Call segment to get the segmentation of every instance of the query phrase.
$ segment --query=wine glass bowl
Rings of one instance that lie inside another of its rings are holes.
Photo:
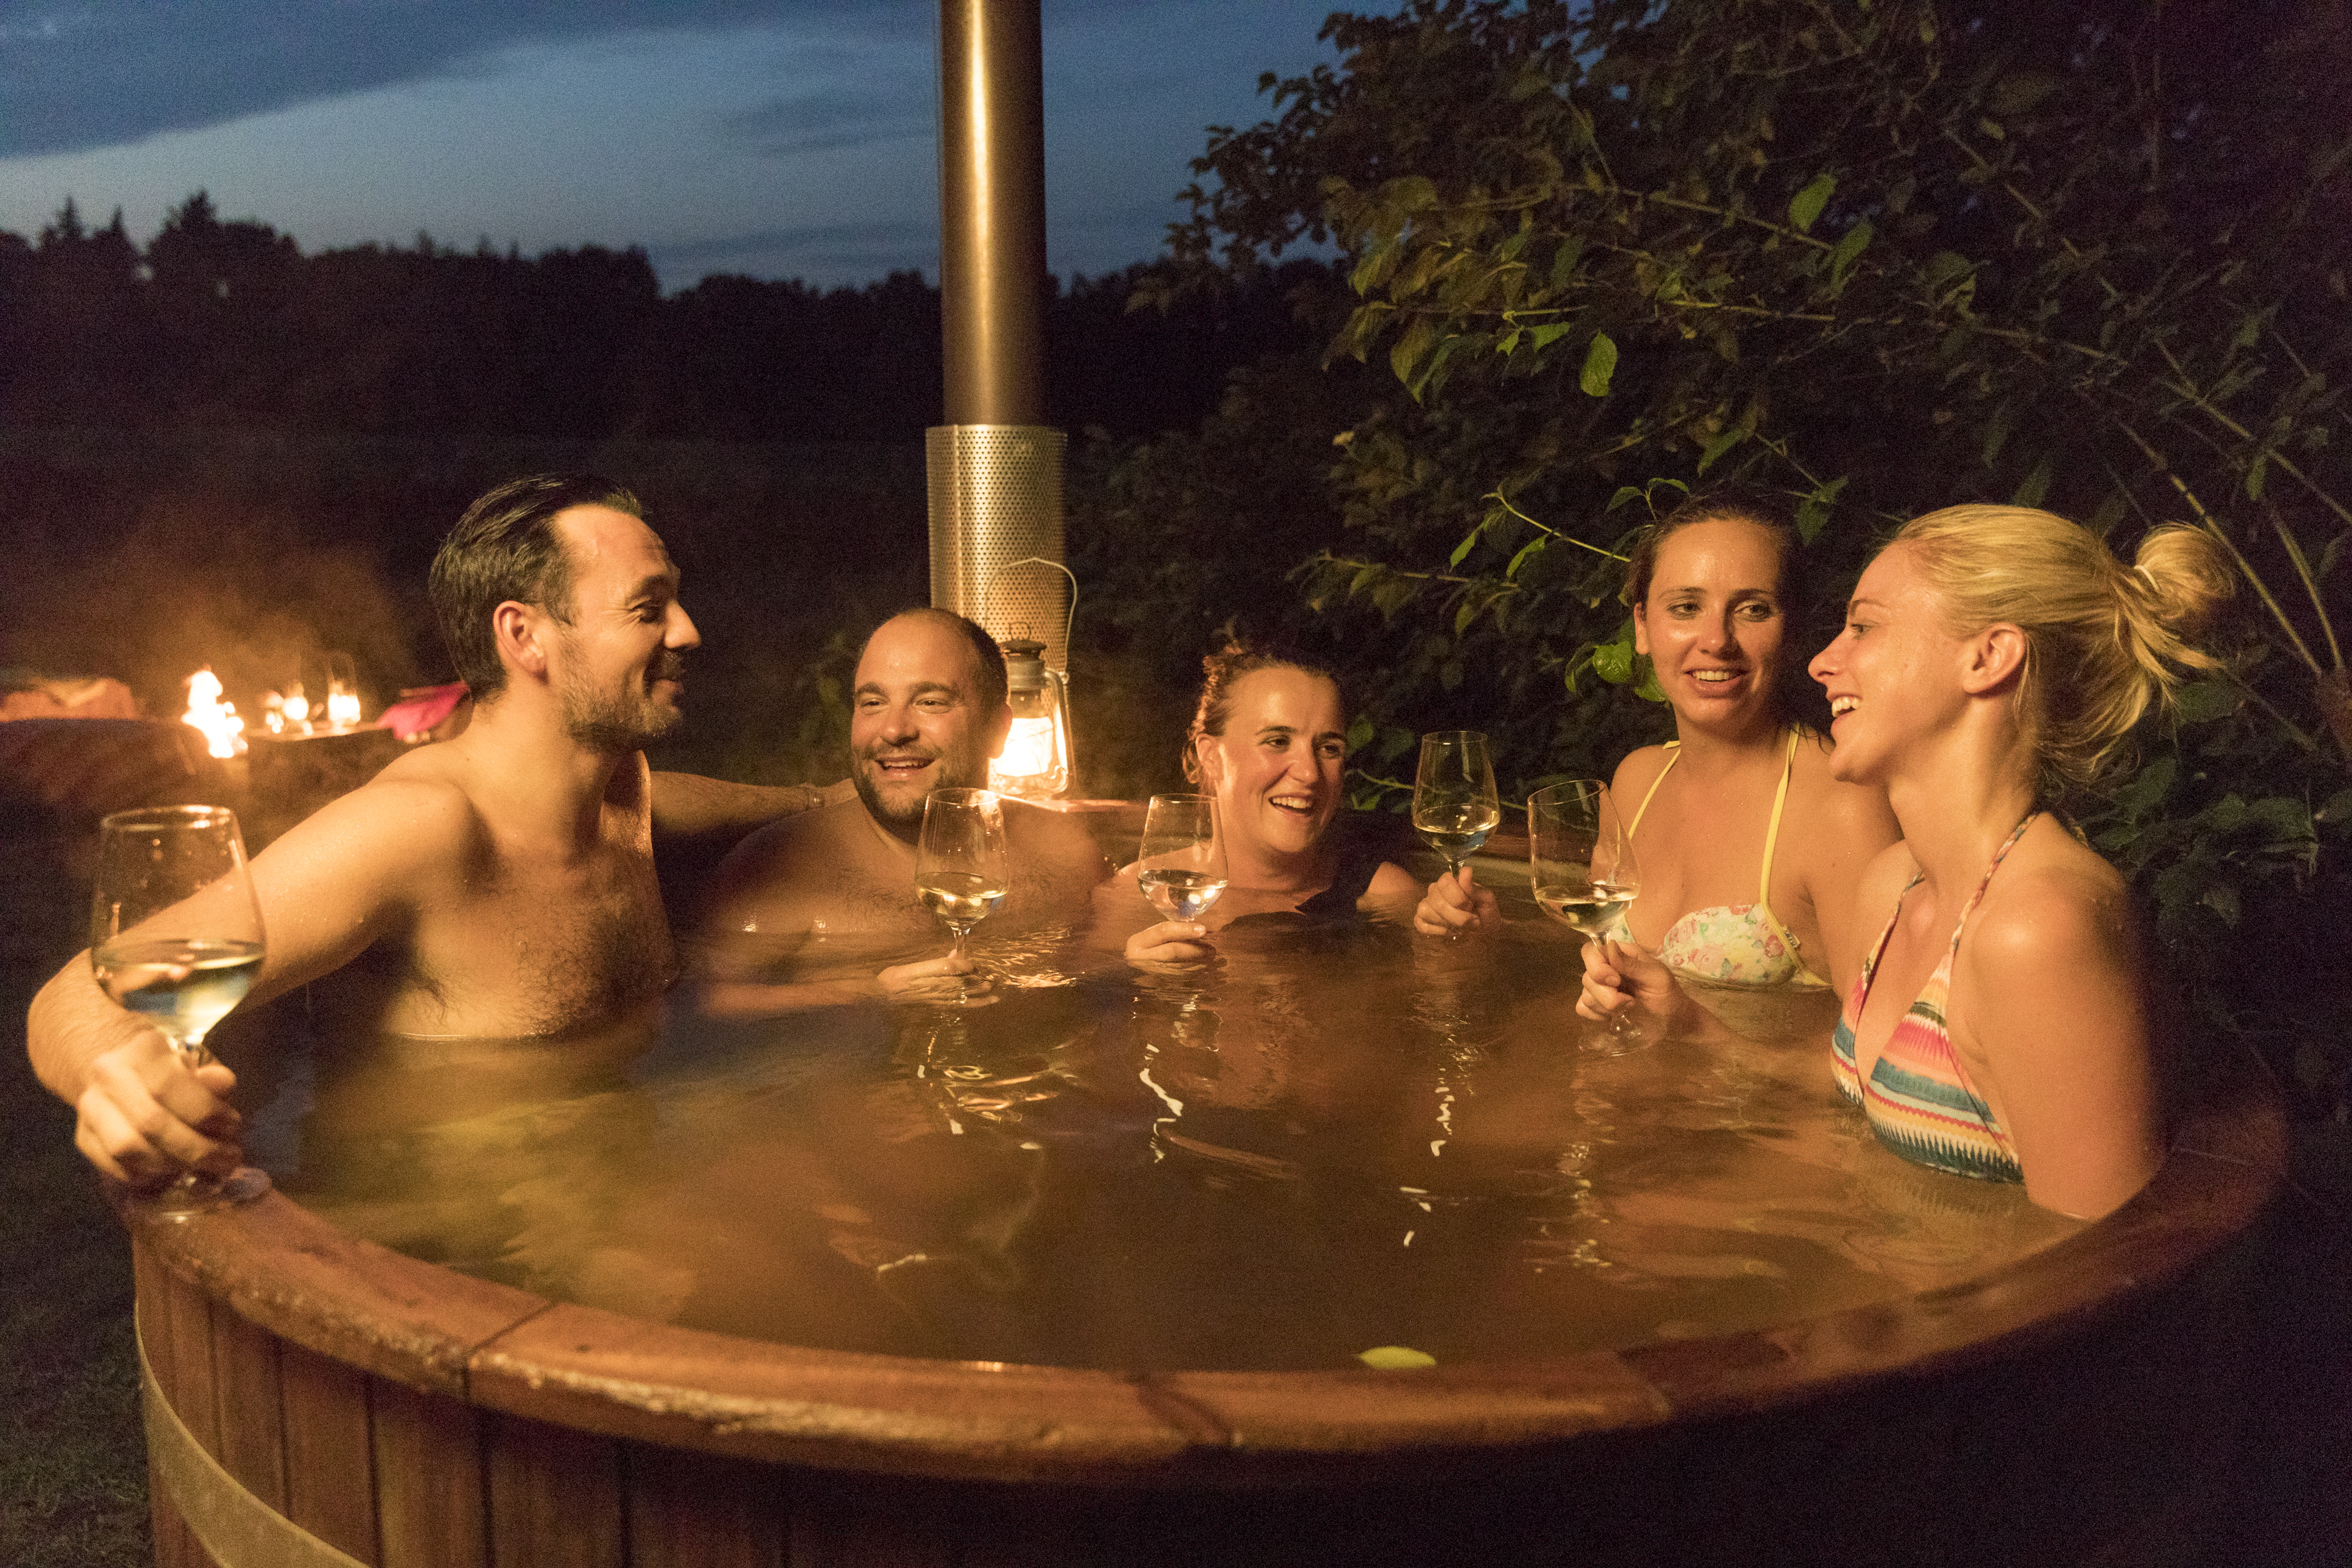
[[[1500,807],[1487,737],[1479,731],[1437,731],[1423,736],[1412,806],[1412,825],[1424,839],[1445,858],[1449,877],[1456,872],[1465,859],[1483,845],[1500,820]]]
[[[1597,779],[1558,782],[1532,795],[1528,802],[1531,891],[1539,910],[1598,944],[1638,894],[1640,879],[1632,843],[1610,791]],[[1622,1016],[1610,1021],[1610,1032],[1622,1040],[1636,1033]]]
[[[1212,907],[1227,886],[1228,875],[1223,844],[1218,833],[1214,796],[1202,795],[1154,795],[1149,802],[1138,863],[1138,884],[1142,894],[1166,919],[1194,921]]]
[[[89,953],[94,979],[109,998],[162,1033],[186,1065],[198,1068],[214,1060],[204,1042],[215,1026],[238,1005],[260,973],[265,951],[264,934],[236,818],[226,807],[194,805],[125,811],[102,820],[91,916]],[[155,1204],[169,1212],[191,1215],[244,1201],[268,1188],[266,1173],[246,1167],[225,1178],[203,1172],[186,1172],[156,1195]]]
[[[962,959],[970,931],[1002,903],[1011,886],[1006,837],[1000,795],[985,789],[936,789],[927,798],[918,850],[916,885],[919,900],[950,930],[952,937],[951,958]]]

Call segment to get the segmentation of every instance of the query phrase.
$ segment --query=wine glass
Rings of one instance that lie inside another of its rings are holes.
[[[1587,779],[1559,782],[1534,794],[1528,804],[1532,892],[1539,909],[1596,942],[1639,892],[1639,875],[1632,845],[1610,792],[1601,781]],[[1611,1019],[1608,1030],[1620,1040],[1639,1039],[1639,1031],[1622,1014]]]
[[[1500,809],[1486,734],[1476,731],[1437,731],[1423,737],[1412,806],[1413,827],[1445,858],[1448,878],[1454,876],[1469,855],[1483,845],[1500,819]]]
[[[161,1032],[191,1068],[215,1060],[203,1044],[207,1033],[242,1000],[262,967],[265,937],[236,816],[226,807],[190,805],[121,812],[103,818],[91,921],[90,957],[96,981],[110,999]],[[269,1188],[266,1173],[247,1166],[225,1178],[200,1171],[185,1172],[154,1197],[155,1205],[168,1212],[192,1215],[247,1201]]]
[[[1007,895],[1010,878],[1001,797],[993,791],[965,788],[935,789],[927,798],[918,852],[916,884],[919,898],[952,932],[951,957],[963,958],[967,936]]]
[[[1154,795],[1149,802],[1138,865],[1138,885],[1144,897],[1169,920],[1197,921],[1217,900],[1228,883],[1225,852],[1217,830],[1214,796],[1203,795]]]

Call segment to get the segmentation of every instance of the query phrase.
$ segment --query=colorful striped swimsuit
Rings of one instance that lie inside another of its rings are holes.
[[[1877,964],[1900,917],[1901,900],[1869,953],[1833,1032],[1833,1076],[1844,1098],[1862,1106],[1879,1142],[1906,1160],[1945,1172],[1985,1180],[2022,1182],[2022,1172],[2013,1148],[1988,1103],[1977,1094],[1950,1043],[1945,1019],[1950,976],[1962,930],[2001,862],[2039,813],[2028,815],[2001,846],[1956,923],[1950,945],[1916,1000],[1896,1023],[1864,1086],[1857,1069],[1855,1028],[1867,1000]],[[1903,894],[1922,879],[1916,874]]]

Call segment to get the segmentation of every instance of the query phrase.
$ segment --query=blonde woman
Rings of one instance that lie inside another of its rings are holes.
[[[1836,777],[1885,787],[1904,837],[1864,872],[1861,909],[1889,911],[1848,994],[1834,1041],[1833,1070],[1843,1093],[1864,1108],[1882,1142],[1906,1159],[1960,1174],[2022,1182],[2036,1205],[2085,1218],[2110,1213],[2143,1186],[2161,1161],[2161,1120],[2132,922],[2123,879],[2044,807],[2067,786],[2091,781],[2148,709],[2168,703],[2180,669],[2214,662],[2184,639],[2233,585],[2221,546],[2192,528],[2151,532],[2126,566],[2087,530],[2047,512],[2017,507],[1957,506],[1908,523],[1862,574],[1842,633],[1811,665],[1831,700]]]

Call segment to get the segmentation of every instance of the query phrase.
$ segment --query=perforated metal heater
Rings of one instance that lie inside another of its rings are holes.
[[[1069,583],[1055,564],[1064,559],[1063,475],[1066,437],[1059,430],[1039,426],[953,425],[927,430],[931,603],[975,620],[1001,641],[1024,636],[1045,645],[1044,662],[1059,672],[1068,668],[1066,638]]]

